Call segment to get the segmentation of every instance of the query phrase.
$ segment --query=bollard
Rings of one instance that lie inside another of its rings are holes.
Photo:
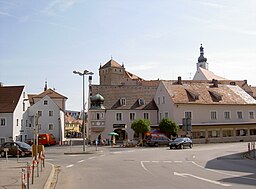
[[[250,157],[250,143],[248,143],[248,153]]]
[[[38,153],[36,157],[37,171],[37,177],[39,177],[39,155]]]
[[[33,157],[32,164],[32,180],[31,184],[35,183],[34,182],[34,169],[35,165],[34,167],[35,161],[35,157]]]
[[[22,168],[21,177],[21,187],[22,189],[26,189],[25,176],[25,170],[26,169]]]
[[[27,189],[29,189],[29,182],[31,171],[31,167],[27,161]]]

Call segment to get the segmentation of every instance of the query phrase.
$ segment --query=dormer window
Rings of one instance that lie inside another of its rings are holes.
[[[191,100],[192,98],[193,101],[198,100],[199,100],[199,93],[198,93],[195,91],[193,91],[189,89],[185,89]]]
[[[44,105],[48,105],[48,101],[46,100],[44,100]]]
[[[125,106],[126,104],[126,98],[120,98],[120,105]]]
[[[210,94],[213,99],[213,101],[217,101],[217,102],[221,100],[222,100],[222,95],[218,93],[215,91],[210,91],[209,89],[209,92]]]
[[[145,102],[143,98],[139,98],[138,101],[139,105],[144,105],[145,103]]]

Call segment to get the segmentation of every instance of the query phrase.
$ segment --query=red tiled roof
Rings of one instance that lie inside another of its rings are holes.
[[[44,91],[41,93],[37,95],[33,96],[33,98],[42,98],[46,96],[47,94],[50,98],[54,99],[52,98],[62,98],[66,99],[68,98],[64,96],[51,89],[46,89],[48,90]]]
[[[255,100],[247,93],[238,86],[236,85],[222,84],[218,84],[218,87],[213,87],[212,83],[203,82],[205,83],[200,82],[196,82],[194,81],[190,83],[185,83],[185,82],[181,85],[175,83],[171,81],[163,81],[163,83],[174,103],[200,104],[237,104],[241,105],[246,104],[256,104],[256,100]],[[193,98],[193,94],[196,94],[197,98]]]
[[[20,98],[22,94],[22,92],[24,88],[24,86],[0,86],[0,113],[10,113],[14,112],[15,109]]]

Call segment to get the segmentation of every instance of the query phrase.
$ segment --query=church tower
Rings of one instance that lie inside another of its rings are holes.
[[[207,58],[204,57],[204,49],[201,43],[200,51],[200,55],[198,59],[197,67],[197,71],[200,67],[207,70],[208,70],[208,67]]]

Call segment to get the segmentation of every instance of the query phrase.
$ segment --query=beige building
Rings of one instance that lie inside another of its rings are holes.
[[[188,81],[182,81],[180,77],[178,81],[161,81],[157,90],[155,97],[155,101],[159,110],[159,120],[165,117],[170,118],[180,125],[182,125],[183,118],[191,118],[192,132],[184,133],[185,132],[179,134],[190,135],[196,143],[232,141],[247,141],[256,140],[256,100],[237,85],[218,83],[217,79],[212,82]]]

